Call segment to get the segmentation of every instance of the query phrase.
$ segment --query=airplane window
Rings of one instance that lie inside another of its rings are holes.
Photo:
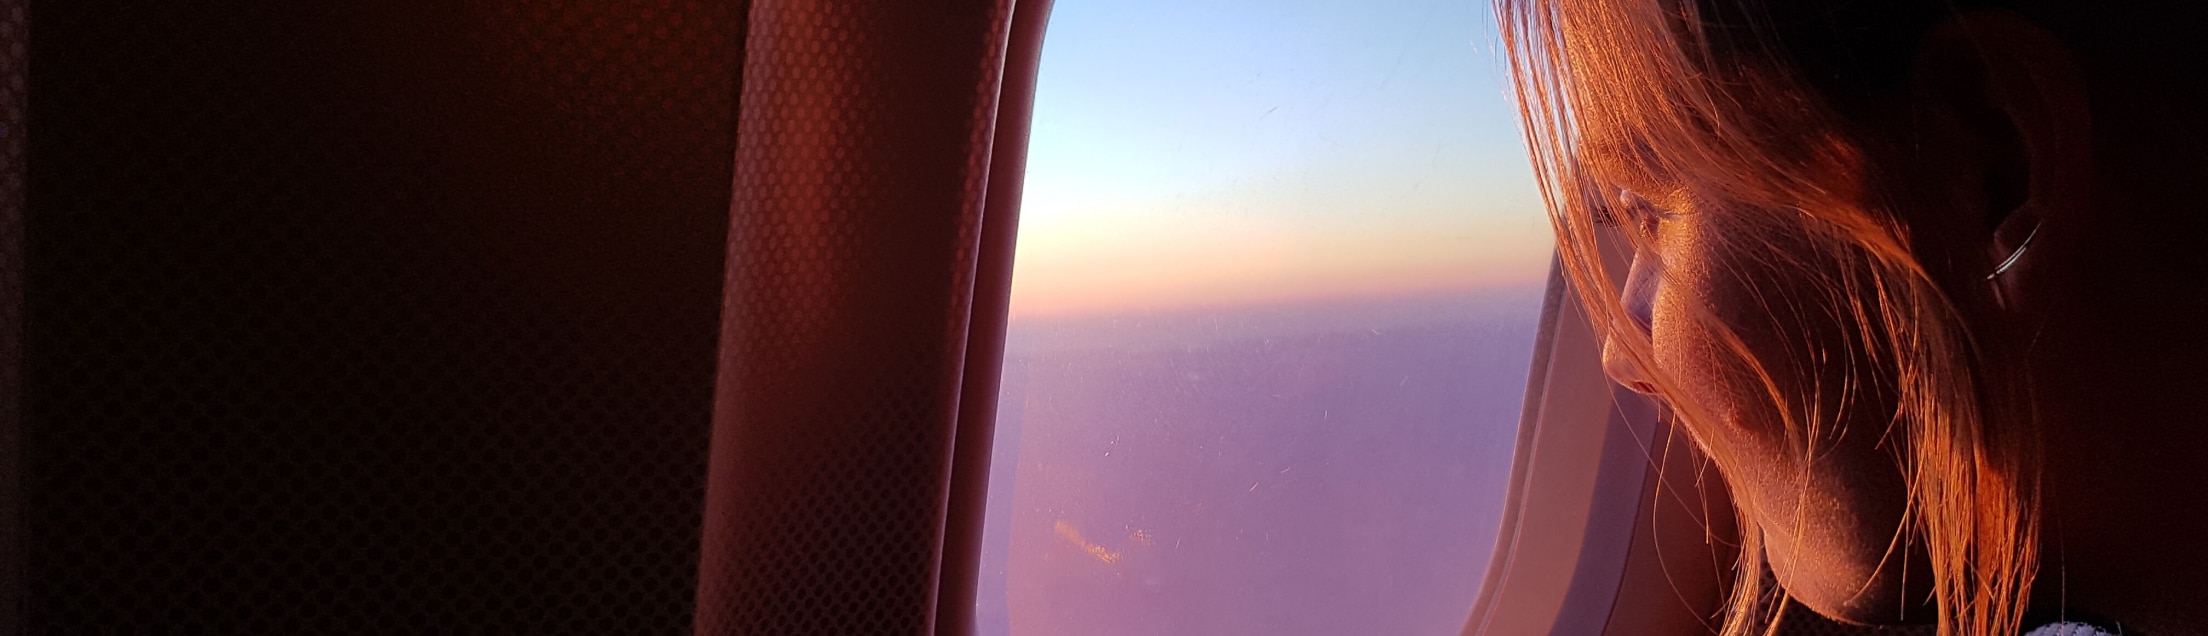
[[[1041,61],[977,606],[981,634],[1453,634],[1464,624],[1493,551],[1552,247],[1506,91],[1492,18],[1480,3],[1446,1],[1060,0]]]

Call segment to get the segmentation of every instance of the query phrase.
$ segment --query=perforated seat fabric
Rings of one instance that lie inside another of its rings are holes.
[[[24,197],[25,103],[28,18],[26,0],[0,0],[0,634],[25,634],[27,608],[24,573],[24,550],[27,546],[23,514],[24,447],[22,374],[23,370]]]
[[[1825,618],[1799,604],[1788,603],[1778,631],[1779,636],[1935,636],[1937,630],[1931,625],[1917,626],[1881,627],[1849,625]]]
[[[0,242],[0,512],[0,633],[927,633],[936,619],[958,632],[959,613],[935,613],[940,585],[970,585],[977,515],[986,465],[952,466],[962,416],[987,421],[1001,336],[1019,165],[991,183],[992,153],[1024,149],[1024,113],[1005,142],[994,137],[1012,1],[782,0],[444,0],[173,3],[143,0],[0,1]],[[1029,99],[1039,20],[1023,47],[1020,99]],[[987,312],[978,341],[966,333],[975,303]],[[983,242],[983,208],[1003,217]]]
[[[945,534],[956,427],[968,365],[998,365],[998,359],[967,360],[969,311],[974,289],[1012,0],[897,1],[760,0],[752,11],[740,122],[723,337],[696,630],[700,634],[919,634],[932,632]]]
[[[5,71],[28,67],[29,122],[0,115],[0,139],[28,130],[28,154],[8,166],[28,173],[24,243],[23,309],[20,368],[24,373],[20,582],[27,633],[680,633],[692,624],[745,4],[720,0],[240,0],[195,4],[158,0],[65,0],[29,4],[28,39],[7,38]],[[21,1],[0,4],[0,25],[22,34]]]

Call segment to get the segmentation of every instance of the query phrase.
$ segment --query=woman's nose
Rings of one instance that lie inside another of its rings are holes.
[[[1620,291],[1620,302],[1631,323],[1631,328],[1638,329],[1645,336],[1652,334],[1652,309],[1661,278],[1654,260],[1637,254],[1632,258],[1627,279]],[[1655,394],[1656,387],[1638,365],[1633,364],[1619,343],[1615,333],[1605,338],[1603,350],[1603,364],[1605,371],[1613,380],[1630,389],[1645,394]]]

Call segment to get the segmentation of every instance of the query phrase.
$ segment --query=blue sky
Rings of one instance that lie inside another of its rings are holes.
[[[1038,90],[1014,302],[1014,316],[1119,313],[1327,298],[1396,296],[1532,282],[1545,272],[1549,242],[1509,99],[1490,9],[1479,0],[1059,0],[1047,35]]]

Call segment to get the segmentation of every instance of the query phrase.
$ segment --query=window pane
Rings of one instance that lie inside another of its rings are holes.
[[[1495,57],[1493,25],[1483,3],[1428,1],[1059,0],[1042,59],[987,522],[979,608],[982,634],[1455,634],[1469,611],[1494,544],[1551,246]]]

